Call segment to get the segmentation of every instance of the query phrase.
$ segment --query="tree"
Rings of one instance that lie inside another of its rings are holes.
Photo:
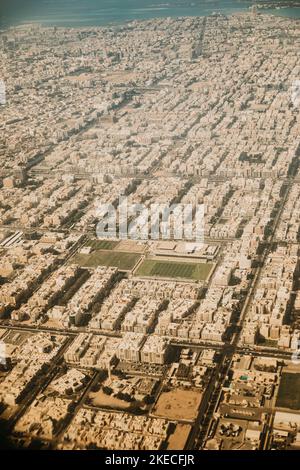
[[[146,395],[143,400],[146,405],[149,405],[154,403],[155,399],[156,398],[152,395]]]
[[[101,387],[99,383],[95,383],[97,384],[93,384],[92,388],[91,386],[91,391],[95,393],[99,391]]]

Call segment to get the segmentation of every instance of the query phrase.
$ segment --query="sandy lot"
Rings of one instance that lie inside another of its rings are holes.
[[[179,423],[176,427],[175,431],[169,438],[167,450],[183,450],[189,435],[191,429],[191,425]]]
[[[162,392],[153,410],[153,415],[160,417],[164,417],[170,419],[179,420],[192,421],[196,418],[198,409],[202,398],[202,394],[198,391],[179,389],[175,389],[168,392]]]
[[[139,244],[138,242],[128,239],[130,240],[121,240],[118,244],[114,249],[114,251],[122,251],[134,253],[142,253],[145,251],[145,247],[146,245],[140,242]]]

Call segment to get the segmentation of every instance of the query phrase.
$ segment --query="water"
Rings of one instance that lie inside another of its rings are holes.
[[[0,25],[36,22],[46,25],[67,26],[71,27],[104,25],[112,23],[118,23],[127,21],[160,17],[199,16],[206,16],[216,12],[230,14],[242,11],[247,11],[253,2],[245,0],[0,0]],[[273,14],[281,14],[285,16],[300,17],[300,8],[287,8],[280,10],[267,10]]]

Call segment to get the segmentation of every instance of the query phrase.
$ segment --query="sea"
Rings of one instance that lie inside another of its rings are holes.
[[[27,23],[38,23],[51,26],[78,27],[108,25],[118,23],[123,23],[133,20],[138,20],[154,18],[196,16],[207,16],[213,13],[220,13],[228,15],[248,10],[255,1],[247,0],[0,0],[0,26],[15,25]],[[272,14],[300,18],[300,8],[293,8],[272,9],[264,10]],[[261,0],[265,3],[268,2],[272,4],[272,0]]]

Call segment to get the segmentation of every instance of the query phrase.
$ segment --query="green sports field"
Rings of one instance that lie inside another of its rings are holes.
[[[72,261],[83,267],[88,267],[106,266],[117,267],[121,271],[128,271],[132,270],[139,259],[141,254],[133,253],[122,252],[106,251],[98,250],[88,255],[82,254],[76,254]]]
[[[283,373],[281,379],[277,399],[276,406],[280,408],[287,408],[295,410],[300,410],[300,396],[299,392],[300,388],[300,373]]]
[[[207,279],[214,265],[210,263],[194,263],[182,262],[158,260],[145,260],[140,266],[135,274],[138,276],[161,277],[172,278],[179,278],[186,279],[199,280],[203,281]]]
[[[88,246],[92,248],[94,250],[112,250],[117,246],[119,242],[118,241],[108,240],[89,240],[86,246]]]

